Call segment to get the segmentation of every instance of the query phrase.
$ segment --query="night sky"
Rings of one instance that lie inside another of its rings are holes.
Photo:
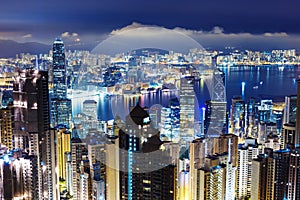
[[[129,1],[123,0],[89,0],[81,1],[59,0],[44,1],[38,0],[29,0],[25,1],[15,0],[2,0],[0,8],[0,39],[12,39],[20,42],[35,41],[46,43],[51,43],[56,36],[62,36],[71,41],[100,41],[104,39],[109,35],[111,31],[123,28],[135,22],[142,24],[159,26],[171,29],[179,27],[183,29],[194,30],[194,38],[212,45],[208,40],[212,39],[211,35],[217,33],[221,41],[224,36],[229,41],[229,45],[239,40],[239,42],[244,41],[246,37],[279,37],[275,41],[282,41],[286,44],[293,44],[297,46],[300,42],[299,36],[300,34],[300,0],[240,0],[173,0],[133,0]],[[197,35],[200,31],[201,36]]]

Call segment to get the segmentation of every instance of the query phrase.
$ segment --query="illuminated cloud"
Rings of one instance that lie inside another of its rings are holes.
[[[71,34],[69,32],[65,32],[61,34],[62,39],[63,38],[67,38],[71,37]]]
[[[113,30],[110,34],[111,35],[117,35],[121,34],[126,31],[128,31],[134,29],[145,27],[157,27],[153,25],[151,26],[144,25],[142,24],[137,22],[133,22],[133,23],[120,29]]]
[[[170,29],[153,25],[145,25],[134,21],[133,23],[120,29],[114,30],[109,34],[109,38],[101,42],[96,48],[99,53],[115,55],[115,53],[125,52],[139,48],[145,48],[152,47],[161,48],[167,50],[173,50],[177,52],[187,52],[188,47],[196,48],[197,44],[206,48],[219,49],[229,46],[243,49],[262,50],[266,50],[282,48],[297,48],[296,44],[300,44],[300,39],[299,35],[289,35],[284,32],[280,32],[256,34],[244,32],[242,33],[233,33],[227,32],[223,27],[215,26],[210,31],[198,30],[194,30],[178,27]],[[193,44],[185,41],[186,38],[194,42],[193,46],[185,44]]]
[[[264,36],[269,37],[287,37],[288,35],[288,34],[284,32],[279,32],[281,33],[264,33]]]
[[[77,42],[80,42],[80,39],[79,34],[74,32],[75,33],[71,33],[67,31],[61,34],[61,38],[65,40],[67,42],[75,42],[73,41]]]
[[[223,34],[224,32],[224,28],[217,26],[215,26],[210,33],[215,34]]]
[[[23,35],[22,38],[32,38],[32,34],[25,34],[27,35]]]

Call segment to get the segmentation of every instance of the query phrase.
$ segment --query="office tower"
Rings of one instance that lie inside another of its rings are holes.
[[[229,129],[229,133],[232,133],[238,136],[240,137],[238,138],[242,138],[244,137],[245,121],[246,110],[245,107],[245,103],[240,97],[236,97],[232,99],[231,110],[230,125]]]
[[[283,118],[283,124],[290,123],[296,123],[296,118],[297,102],[297,97],[296,95],[292,95],[290,96],[286,96],[285,99],[285,104]]]
[[[206,111],[207,109],[206,118],[206,137],[217,137],[221,135],[223,133],[227,132],[226,123],[226,114],[227,106],[226,95],[225,78],[225,74],[221,71],[219,69],[215,69],[213,72],[212,83],[210,92],[211,100],[207,102],[207,106]]]
[[[194,87],[195,77],[193,76],[185,76],[180,79],[180,138],[182,142],[188,142],[193,140],[194,138],[194,116],[195,96]]]
[[[64,44],[62,40],[60,39],[56,39],[53,44],[53,69],[52,73],[53,79],[53,98],[66,98],[67,96],[66,74],[65,59],[65,55]]]
[[[11,150],[13,148],[12,139],[12,109],[10,108],[4,108],[0,109],[0,144],[5,145],[7,148]]]
[[[130,200],[135,199],[141,199],[148,200],[158,198],[164,200],[174,199],[176,195],[175,190],[176,170],[176,166],[172,159],[170,152],[168,150],[162,151],[161,148],[163,147],[160,138],[158,130],[153,128],[148,113],[138,105],[132,109],[130,113],[126,118],[126,122],[124,127],[119,130],[119,146],[120,150],[119,155],[120,183],[120,199],[126,199]]]
[[[58,169],[59,173],[58,173],[60,180],[66,181],[66,166],[67,162],[66,157],[66,153],[71,151],[71,134],[65,127],[61,126],[56,128],[56,132],[57,136],[56,135],[57,154],[57,159]]]
[[[97,102],[93,100],[85,100],[83,103],[83,113],[87,115],[88,116],[92,117],[93,119],[97,119]]]
[[[119,161],[120,163],[119,150],[119,137],[116,136],[108,138],[107,144],[105,146],[106,166],[105,176],[106,182],[106,199],[115,200],[121,199],[120,198],[120,175],[119,171],[120,167]],[[119,128],[116,126],[114,126],[114,131],[118,131],[119,133]]]
[[[70,99],[64,98],[52,98],[51,101],[51,124],[54,128],[58,126],[63,125],[69,128],[72,122],[72,104]]]
[[[160,127],[161,139],[167,141],[173,141],[174,138],[173,138],[171,126],[171,108],[163,107],[161,110],[161,121],[159,127]]]
[[[66,74],[65,59],[64,44],[62,40],[58,39],[56,39],[53,44],[53,64],[52,68],[53,88],[53,92],[51,100],[51,123],[52,127],[55,127],[59,125],[64,125],[68,127],[70,127],[72,118],[72,107],[71,100],[67,98],[67,87]]]
[[[238,162],[239,160],[237,171],[237,199],[240,199],[249,198],[251,194],[251,178],[253,173],[252,164],[252,160],[258,157],[256,156],[262,153],[262,146],[257,144],[255,140],[253,139],[247,139],[244,145],[241,145],[239,149],[238,150]]]
[[[170,140],[174,142],[179,142],[180,140],[180,104],[178,99],[176,98],[170,100],[169,106],[171,110],[170,116],[171,120],[171,133]]]
[[[47,175],[49,172],[49,166],[46,165],[47,161],[50,157],[49,144],[47,144],[47,136],[49,133],[49,103],[48,80],[48,72],[44,71],[40,71],[29,69],[17,71],[18,72],[14,80],[13,92],[14,98],[14,123],[13,132],[14,148],[19,148],[23,149],[29,153],[29,155],[36,156],[37,160],[37,164],[35,167],[38,171],[38,173],[34,175],[38,177],[38,185],[34,186],[40,199],[47,199],[49,194],[48,187],[51,181]]]

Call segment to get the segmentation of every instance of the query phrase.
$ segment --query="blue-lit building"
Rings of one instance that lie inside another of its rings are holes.
[[[65,59],[65,55],[64,44],[62,40],[57,38],[54,42],[53,47],[53,66],[52,70],[53,84],[53,92],[51,102],[51,123],[52,127],[55,127],[59,125],[64,125],[68,127],[70,127],[71,122],[72,118],[72,111],[71,100],[67,98],[67,87]]]
[[[66,74],[65,59],[64,43],[63,42],[61,39],[57,39],[54,41],[53,48],[53,68],[52,72],[53,80],[53,98],[66,98],[67,94]]]
[[[160,149],[163,143],[160,139],[158,130],[153,127],[149,115],[146,110],[145,110],[138,105],[132,109],[130,113],[126,118],[125,126],[119,130],[119,166],[120,170],[119,173],[120,181],[119,183],[120,199],[129,200],[142,199],[147,200],[158,199],[165,200],[176,199],[176,185],[175,187],[176,179],[176,166],[172,163],[170,153],[167,151],[161,151]]]
[[[232,99],[231,112],[231,117],[229,127],[229,133],[232,133],[240,137],[243,137],[245,125],[245,120],[246,110],[245,103],[242,99],[241,97],[236,97]]]

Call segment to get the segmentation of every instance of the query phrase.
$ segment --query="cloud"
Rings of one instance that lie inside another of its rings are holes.
[[[173,30],[187,35],[198,34],[202,34],[205,32],[201,30],[195,30],[187,29],[179,27],[174,28]]]
[[[71,33],[67,31],[61,34],[61,36],[62,38],[68,42],[69,41],[74,41],[72,42],[76,41],[74,42],[80,42],[80,39],[79,34],[74,32],[75,33]]]
[[[217,26],[213,27],[213,28],[210,32],[210,33],[215,34],[223,34],[224,32],[224,28]]]
[[[153,27],[157,27],[159,26],[149,25],[145,25],[137,22],[133,22],[133,23],[120,29],[116,29],[112,31],[111,31],[110,35],[118,35],[126,31],[127,31],[138,28]]]
[[[32,38],[32,34],[25,34],[27,35],[23,35],[22,38]]]
[[[223,27],[217,26],[214,27],[210,30],[206,30],[200,29],[196,30],[188,29],[180,27],[176,27],[172,29],[167,29],[163,27],[152,25],[147,25],[135,22],[127,26],[120,29],[113,30],[108,36],[113,36],[128,35],[137,40],[139,36],[141,28],[142,29],[147,31],[143,33],[144,38],[150,36],[152,32],[157,32],[157,28],[159,28],[163,31],[157,34],[162,35],[162,32],[174,31],[185,35],[193,39],[203,46],[207,48],[217,49],[221,49],[227,46],[230,46],[242,49],[254,49],[266,50],[282,48],[284,49],[291,48],[297,48],[300,44],[300,35],[296,35],[290,34],[283,32],[269,32],[257,34],[258,33],[242,32],[237,32],[233,33],[231,32],[227,32]],[[167,38],[168,36],[164,36]]]
[[[277,33],[279,32],[271,33],[267,33],[269,32],[262,34],[267,37],[286,37],[289,35],[287,33],[283,32]]]
[[[61,34],[62,39],[63,38],[67,38],[71,37],[71,34],[69,32],[65,32]]]
[[[212,28],[213,29],[208,31],[200,30],[196,30],[188,29],[180,27],[176,27],[170,30],[173,30],[191,37],[209,36],[214,37],[228,37],[232,38],[237,37],[235,38],[255,37],[286,37],[290,36],[287,33],[283,32],[266,33],[262,34],[254,34],[245,32],[243,33],[226,33],[224,28],[219,26],[216,26]],[[133,22],[133,23],[120,29],[113,30],[110,34],[111,36],[114,35],[118,35],[123,33],[127,31],[139,28],[149,28],[149,31],[151,31],[151,28],[165,28],[154,25],[147,25],[136,22]]]

